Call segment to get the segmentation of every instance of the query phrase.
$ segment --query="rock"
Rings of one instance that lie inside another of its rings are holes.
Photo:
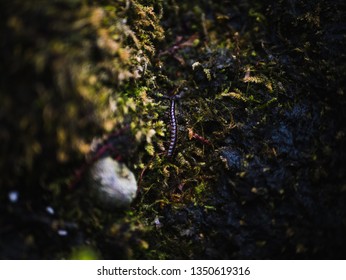
[[[97,203],[106,208],[123,208],[129,206],[135,197],[138,187],[134,174],[130,171],[126,165],[114,160],[110,156],[105,158],[102,158],[93,163],[89,171],[88,178],[88,184],[91,190],[92,198],[96,200]]]

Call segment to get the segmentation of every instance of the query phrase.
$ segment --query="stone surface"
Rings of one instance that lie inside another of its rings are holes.
[[[137,188],[137,183],[134,174],[128,169],[126,165],[114,160],[110,157],[105,157],[94,162],[89,171],[88,182],[93,197],[100,206],[108,208],[121,208],[128,207],[136,196]]]

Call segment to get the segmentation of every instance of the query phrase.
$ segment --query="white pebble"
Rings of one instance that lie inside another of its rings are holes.
[[[8,199],[11,201],[9,202],[16,203],[18,201],[19,197],[19,193],[16,191],[12,191],[8,193]]]
[[[46,209],[46,210],[49,214],[54,215],[55,211],[54,210],[51,206],[47,206]]]
[[[63,229],[60,229],[57,231],[58,235],[63,236],[67,236],[68,234],[68,232],[67,231]]]
[[[114,160],[110,157],[98,159],[91,167],[89,173],[89,185],[94,199],[102,206],[113,208],[117,208],[128,207],[135,198],[137,191],[137,183],[134,175],[124,164]]]

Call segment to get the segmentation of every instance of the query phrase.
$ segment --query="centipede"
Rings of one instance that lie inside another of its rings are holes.
[[[168,157],[172,157],[174,153],[177,141],[177,124],[175,112],[175,100],[176,99],[172,98],[170,100],[170,138],[169,145],[168,149],[167,154]]]

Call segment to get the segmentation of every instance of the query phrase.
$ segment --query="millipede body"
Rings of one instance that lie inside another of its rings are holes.
[[[177,140],[177,125],[175,113],[175,99],[173,98],[171,99],[170,108],[170,140],[167,156],[170,157],[173,155]]]

